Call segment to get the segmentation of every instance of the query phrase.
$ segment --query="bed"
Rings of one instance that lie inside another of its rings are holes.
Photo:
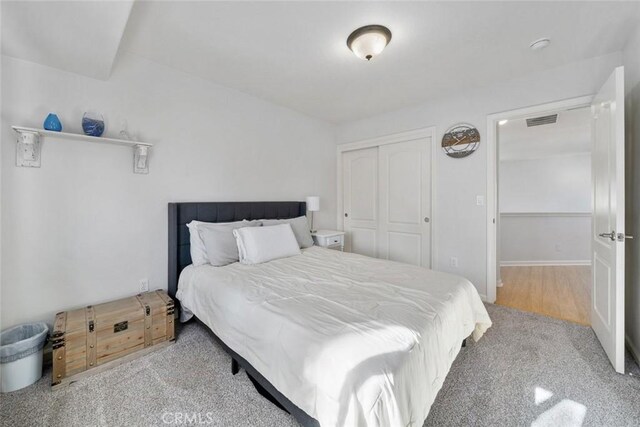
[[[419,267],[316,247],[304,249],[300,255],[256,265],[232,264],[224,267],[190,266],[188,229],[188,221],[227,222],[245,219],[293,218],[306,213],[303,202],[232,202],[228,203],[181,203],[169,205],[169,293],[180,301],[182,321],[194,316],[206,325],[238,364],[244,368],[260,392],[292,414],[303,426],[367,426],[422,425],[464,340],[470,336],[477,340],[492,324],[474,286],[464,278]]]

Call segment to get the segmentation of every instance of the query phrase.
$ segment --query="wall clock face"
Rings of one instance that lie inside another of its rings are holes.
[[[454,158],[462,158],[470,155],[478,148],[480,141],[480,135],[477,129],[471,125],[462,123],[453,126],[448,129],[443,136],[441,145],[447,155]]]

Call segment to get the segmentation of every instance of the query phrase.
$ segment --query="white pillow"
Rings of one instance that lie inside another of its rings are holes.
[[[251,222],[246,221],[219,225],[215,227],[209,226],[199,227],[198,231],[206,250],[206,254],[209,264],[218,267],[234,263],[239,261],[239,253],[233,230],[238,228],[247,227],[254,227],[261,226],[261,222],[255,221]]]
[[[196,266],[202,265],[208,263],[208,260],[206,256],[206,251],[204,243],[200,237],[197,229],[199,224],[206,224],[203,222],[194,220],[187,224],[190,235],[190,252],[191,256],[192,264]]]
[[[232,232],[233,228],[238,228],[247,226],[250,222],[245,220],[241,221],[222,223],[213,223],[193,220],[187,224],[190,234],[190,252],[193,266],[209,264],[210,262],[207,256],[207,250],[204,242],[201,236],[201,231],[207,229],[212,228],[216,229],[223,228],[228,228],[229,224],[235,226],[227,230],[233,242],[233,236]],[[252,221],[251,224],[259,225],[260,223],[256,221]]]
[[[241,264],[257,264],[273,260],[301,254],[300,249],[290,224],[280,224],[280,225],[257,227],[246,227],[233,230],[233,233],[236,239]]]
[[[308,248],[314,245],[313,240],[310,232],[310,228],[306,216],[300,216],[300,217],[289,219],[268,219],[260,220],[264,226],[269,226],[288,223],[290,224],[300,248]]]

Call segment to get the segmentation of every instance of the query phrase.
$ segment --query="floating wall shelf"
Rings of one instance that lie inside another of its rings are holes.
[[[59,139],[74,140],[116,145],[127,146],[134,149],[134,173],[139,173],[144,174],[148,173],[148,152],[152,144],[143,142],[110,138],[88,136],[81,134],[69,133],[52,131],[41,129],[17,126],[12,126],[12,128],[19,136],[17,143],[16,162],[17,166],[32,167],[40,167],[40,144],[39,139],[43,137],[50,137]]]

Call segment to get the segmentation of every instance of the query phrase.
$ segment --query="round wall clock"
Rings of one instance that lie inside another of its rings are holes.
[[[480,141],[480,135],[477,129],[472,125],[461,123],[453,126],[448,129],[443,136],[441,146],[445,153],[449,156],[455,158],[462,158],[468,156],[478,149]]]

